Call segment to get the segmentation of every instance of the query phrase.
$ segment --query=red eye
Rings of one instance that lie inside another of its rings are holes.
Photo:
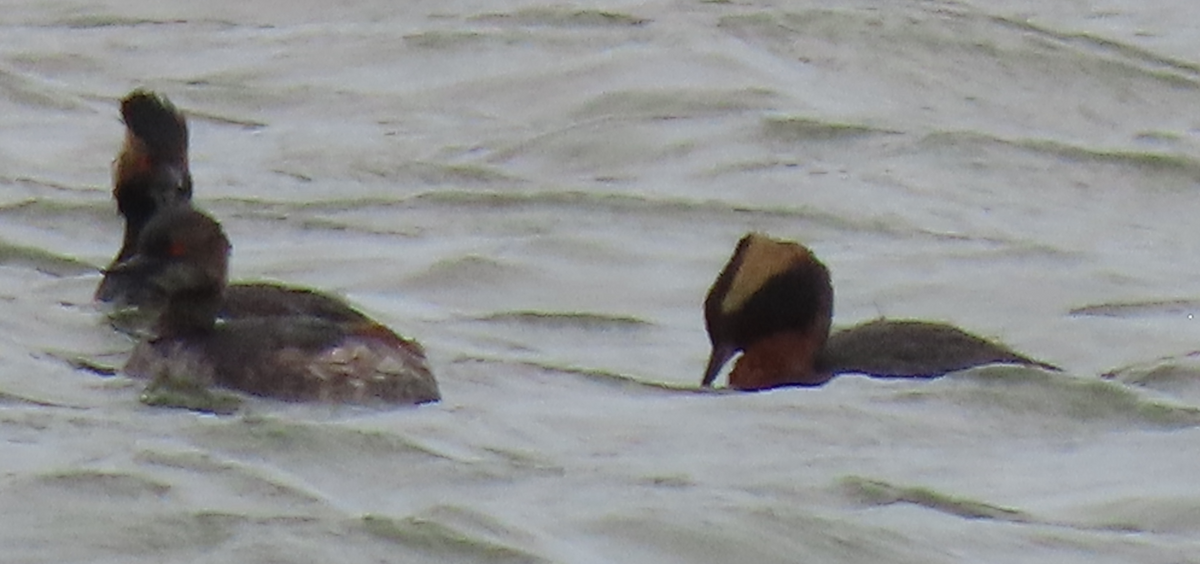
[[[171,257],[180,257],[186,254],[187,250],[185,245],[182,243],[177,241],[173,241],[168,248],[168,252]]]

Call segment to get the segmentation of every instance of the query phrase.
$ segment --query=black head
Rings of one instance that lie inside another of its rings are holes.
[[[134,255],[110,269],[106,274],[128,281],[131,285],[152,290],[167,303],[159,322],[159,333],[212,329],[225,287],[230,244],[220,225],[210,217],[189,207],[181,206],[158,213],[143,232]]]
[[[751,233],[740,240],[731,258],[710,289],[704,303],[706,325],[712,346],[710,357],[702,382],[704,386],[710,385],[726,362],[735,354],[762,339],[782,331],[816,331],[822,343],[828,335],[832,314],[833,292],[828,270],[807,248],[797,243],[776,240],[761,234]]]
[[[188,128],[185,117],[172,103],[167,97],[142,89],[136,89],[121,100],[121,115],[129,133],[141,140],[152,157],[164,160],[174,159],[187,154],[188,148]]]
[[[223,291],[231,246],[219,223],[205,214],[186,205],[159,212],[147,225],[138,241],[137,250],[133,257],[114,266],[109,272],[127,274],[143,274],[148,281],[168,294],[191,291],[210,287]]]

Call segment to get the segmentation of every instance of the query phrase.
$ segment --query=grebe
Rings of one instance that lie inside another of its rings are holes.
[[[438,386],[428,367],[422,348],[369,319],[361,323],[337,322],[310,314],[217,320],[223,302],[230,244],[219,224],[210,217],[185,205],[160,212],[144,227],[135,254],[110,270],[154,288],[165,297],[166,303],[150,336],[136,346],[122,372],[132,377],[157,379],[186,379],[204,386],[214,384],[259,395],[294,401],[315,400],[333,402],[418,404],[440,400]]]
[[[706,325],[713,349],[701,385],[710,386],[725,363],[739,351],[743,353],[729,374],[728,387],[741,390],[758,390],[784,386],[819,386],[838,374],[856,373],[885,378],[931,378],[971,367],[997,363],[1021,364],[1057,371],[1057,367],[1029,358],[1003,346],[943,323],[911,320],[874,320],[831,334],[833,291],[827,268],[805,246],[754,233],[744,236],[705,297],[704,306]]]

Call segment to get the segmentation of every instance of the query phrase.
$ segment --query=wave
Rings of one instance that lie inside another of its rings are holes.
[[[681,394],[722,395],[743,393],[724,389],[702,388],[695,384],[683,384],[671,382],[661,382],[614,371],[597,368],[575,366],[563,363],[469,355],[462,355],[454,360],[453,365],[466,366],[473,371],[488,367],[493,367],[514,370],[527,377],[528,385],[535,385],[548,379],[583,381],[626,393],[642,393],[655,395],[666,394]]]
[[[1161,392],[1184,401],[1200,404],[1200,350],[1189,353],[1161,358],[1117,368],[1107,372],[1101,377],[1115,381]]]
[[[875,506],[883,506],[901,503],[916,505],[952,515],[969,519],[983,519],[1021,523],[1027,523],[1034,520],[1031,516],[1024,512],[979,501],[943,493],[927,487],[899,486],[884,481],[857,476],[848,476],[840,480],[841,487],[848,496],[863,503]]]
[[[994,243],[999,241],[938,231],[900,222],[896,218],[848,217],[801,203],[794,205],[757,205],[732,195],[725,199],[693,199],[646,194],[605,192],[601,190],[487,190],[440,189],[423,191],[412,196],[343,198],[339,196],[292,202],[223,197],[211,199],[210,210],[233,212],[240,216],[277,218],[289,216],[292,210],[313,214],[327,214],[322,218],[310,220],[305,224],[317,228],[373,233],[411,234],[411,228],[382,227],[357,217],[334,218],[334,215],[361,211],[376,217],[388,216],[388,224],[418,225],[442,214],[473,214],[482,224],[488,212],[569,219],[578,225],[601,222],[607,225],[612,214],[619,215],[623,221],[652,221],[665,231],[667,222],[749,225],[764,229],[777,224],[782,229],[794,229],[798,223],[843,233],[862,233],[882,236],[937,240],[977,240]],[[397,222],[396,212],[412,213],[412,222]]]
[[[434,506],[417,514],[398,518],[377,514],[365,514],[358,523],[371,536],[398,543],[403,549],[420,551],[456,562],[474,562],[528,564],[547,563],[551,561],[520,545],[534,544],[533,539],[492,517],[469,508],[450,505]]]
[[[44,274],[60,277],[74,276],[96,272],[96,267],[76,258],[62,255],[40,248],[13,244],[0,240],[0,265],[14,265],[35,270]]]
[[[1142,174],[1174,175],[1189,181],[1200,180],[1200,159],[1185,154],[1080,145],[1047,138],[1007,138],[977,131],[938,131],[927,134],[921,138],[919,145],[926,150],[947,150],[964,152],[981,149],[996,148],[1020,152],[1035,156],[1135,169]]]
[[[548,329],[579,329],[587,331],[627,331],[643,329],[654,324],[637,317],[580,312],[520,311],[495,312],[474,318],[478,321],[507,325],[517,325]]]
[[[577,27],[619,27],[642,26],[648,24],[651,20],[620,12],[612,11],[551,6],[542,6],[523,9],[510,12],[481,14],[468,17],[468,21],[481,22],[496,25],[543,26],[576,28]]]
[[[762,126],[763,134],[769,139],[794,143],[804,141],[828,142],[843,140],[856,140],[871,137],[901,135],[901,131],[878,128],[860,124],[832,121],[800,116],[774,116],[764,118]]]
[[[929,61],[926,78],[910,77],[913,81],[941,82],[936,76],[962,68],[960,80],[975,77],[1064,74],[1094,79],[1092,75],[1111,76],[1118,74],[1131,79],[1195,88],[1200,85],[1200,65],[1160,55],[1136,46],[1091,34],[1060,31],[1026,21],[962,7],[950,8],[943,2],[927,7],[899,8],[887,11],[819,8],[786,12],[753,12],[724,16],[718,26],[748,42],[762,46],[789,59],[820,64],[859,53],[874,59],[859,59],[867,67],[882,67],[883,74],[900,75],[908,70],[890,65],[894,58],[866,55],[884,51],[913,60]],[[830,53],[830,46],[838,46],[838,54]]]
[[[1061,427],[1066,423],[1086,430],[1141,428],[1172,430],[1200,426],[1200,408],[1150,397],[1136,389],[1116,381],[1071,376],[1021,367],[995,365],[956,373],[940,380],[905,390],[894,397],[897,402],[951,402],[959,404],[974,414],[989,414],[1014,425],[1038,428]]]
[[[1089,316],[1123,318],[1162,317],[1186,317],[1190,319],[1200,315],[1200,300],[1192,299],[1154,299],[1152,300],[1102,303],[1076,307],[1069,310],[1068,314],[1074,316]]]

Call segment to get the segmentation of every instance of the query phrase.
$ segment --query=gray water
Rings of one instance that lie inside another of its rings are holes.
[[[1200,336],[1200,263],[1189,259],[1200,235],[1193,211],[1200,182],[1200,38],[1189,2],[867,1],[434,2],[218,2],[8,2],[0,15],[0,545],[5,562],[915,562],[1200,562],[1200,499],[1193,481],[1200,436]],[[430,407],[382,410],[249,401],[238,414],[218,417],[140,405],[140,383],[76,368],[80,363],[118,367],[133,343],[109,329],[89,299],[122,229],[110,196],[109,166],[122,138],[116,102],[139,85],[165,93],[190,115],[197,204],[221,219],[234,242],[233,278],[280,280],[336,292],[427,347],[446,400]],[[699,303],[739,236],[750,229],[805,242],[830,266],[836,289],[836,326],[886,316],[948,321],[1067,368],[1064,374],[990,366],[923,383],[842,377],[823,388],[750,394],[694,393],[708,352]]]

